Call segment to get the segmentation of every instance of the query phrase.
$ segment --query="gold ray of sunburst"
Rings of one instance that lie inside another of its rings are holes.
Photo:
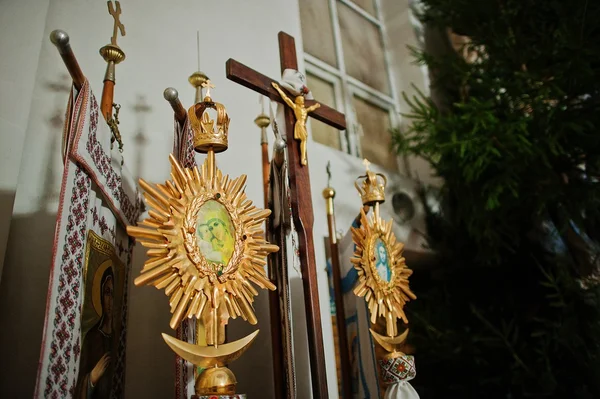
[[[262,225],[272,211],[255,208],[244,192],[246,175],[231,179],[214,166],[214,158],[208,157],[199,171],[196,166],[192,169],[183,168],[171,154],[171,180],[161,184],[152,185],[140,179],[146,202],[151,207],[148,218],[141,222],[144,227],[128,226],[127,233],[138,239],[147,250],[148,259],[145,263],[140,275],[134,281],[135,285],[153,285],[159,289],[164,289],[170,303],[172,316],[169,325],[175,330],[184,317],[197,317],[212,323],[212,341],[217,344],[217,324],[239,316],[253,324],[258,323],[253,308],[254,296],[259,294],[252,284],[264,289],[276,289],[265,273],[266,258],[269,253],[278,251],[279,247],[265,242]],[[216,201],[225,208],[231,219],[234,229],[234,248],[230,260],[224,266],[205,260],[196,240],[197,219],[201,206],[210,200]]]
[[[398,334],[397,327],[397,319],[402,319],[405,323],[409,323],[402,307],[411,299],[416,299],[416,295],[410,290],[408,278],[412,275],[412,271],[406,267],[405,260],[402,256],[404,245],[397,240],[392,230],[392,221],[384,222],[377,214],[369,218],[361,208],[361,227],[351,229],[353,240],[356,245],[354,256],[351,261],[358,272],[358,281],[354,291],[355,295],[365,298],[370,312],[370,322],[375,324],[379,316],[385,317],[386,325],[386,332],[388,336],[394,337]],[[374,255],[375,242],[379,238],[384,244],[388,254],[388,263],[391,273],[389,281],[383,280],[377,272],[375,263],[376,259]]]

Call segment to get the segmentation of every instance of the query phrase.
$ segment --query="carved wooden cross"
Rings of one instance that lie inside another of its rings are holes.
[[[111,44],[117,46],[117,36],[119,30],[122,36],[126,36],[124,25],[120,22],[121,9],[120,2],[116,0],[116,11],[111,0],[107,1],[109,13],[114,19],[113,34],[111,38]]]
[[[291,197],[292,215],[299,239],[299,252],[308,326],[308,336],[310,363],[313,397],[321,399],[328,398],[327,384],[322,330],[317,281],[317,273],[314,250],[313,231],[314,218],[308,166],[302,166],[300,162],[300,142],[294,139],[294,131],[295,117],[292,109],[286,106],[285,110],[286,132],[288,149],[290,192]],[[276,80],[269,78],[230,58],[226,64],[227,78],[270,98],[275,102],[283,103],[282,99],[272,85]],[[282,74],[285,69],[298,70],[298,66],[294,38],[283,32],[278,33],[280,56],[280,63]],[[340,130],[346,130],[346,120],[343,114],[321,103],[320,107],[308,115]],[[306,100],[305,106],[309,107],[316,103],[312,100]],[[292,98],[296,96],[289,94]],[[274,351],[279,350],[274,347]]]

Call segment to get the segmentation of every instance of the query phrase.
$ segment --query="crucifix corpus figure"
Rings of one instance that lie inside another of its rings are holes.
[[[278,92],[287,105],[293,109],[296,120],[294,128],[294,137],[296,140],[300,140],[301,152],[301,163],[303,166],[307,165],[307,157],[306,142],[308,137],[308,133],[306,128],[306,124],[308,113],[313,111],[320,107],[319,102],[309,107],[305,107],[304,102],[304,97],[301,95],[297,95],[294,102],[282,91],[277,83],[273,82],[272,85]]]

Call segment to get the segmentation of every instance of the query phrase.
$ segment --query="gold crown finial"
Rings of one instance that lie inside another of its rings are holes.
[[[385,200],[385,187],[387,184],[387,179],[383,174],[371,172],[370,167],[371,163],[365,158],[362,162],[366,170],[366,174],[358,177],[355,182],[355,186],[361,197],[363,204],[370,206],[376,203],[383,203]],[[362,183],[359,187],[359,182],[362,178]]]
[[[188,113],[190,124],[194,137],[194,150],[201,153],[206,153],[211,149],[216,153],[225,151],[228,147],[228,130],[230,119],[227,113],[224,105],[213,101],[210,96],[210,89],[216,87],[207,79],[202,85],[207,91],[203,101],[196,104],[189,108]],[[216,111],[216,126],[215,120],[210,117],[207,109],[212,109]]]

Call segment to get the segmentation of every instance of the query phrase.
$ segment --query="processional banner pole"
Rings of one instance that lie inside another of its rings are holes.
[[[328,181],[328,185],[323,191],[323,196],[326,202],[326,212],[328,227],[332,274],[336,315],[336,320],[338,335],[338,349],[340,358],[342,398],[350,398],[352,395],[351,382],[351,366],[345,315],[341,278],[340,256],[337,238],[336,225],[334,207],[335,190],[331,186],[331,168],[329,162],[327,166]]]
[[[85,77],[74,54],[69,42],[70,39],[67,33],[61,30],[55,30],[51,33],[50,38],[51,42],[56,46],[61,57],[72,79],[75,89],[79,91],[85,81]]]
[[[104,78],[101,102],[101,108],[102,114],[110,126],[112,120],[111,113],[113,106],[115,79],[115,66],[125,59],[125,54],[121,48],[117,45],[117,39],[119,31],[122,37],[126,35],[124,24],[120,22],[121,9],[120,2],[116,0],[116,8],[111,1],[107,2],[109,14],[114,18],[113,34],[110,43],[100,49],[100,54],[107,63],[107,67]],[[120,148],[122,148],[122,144],[119,139]]]

